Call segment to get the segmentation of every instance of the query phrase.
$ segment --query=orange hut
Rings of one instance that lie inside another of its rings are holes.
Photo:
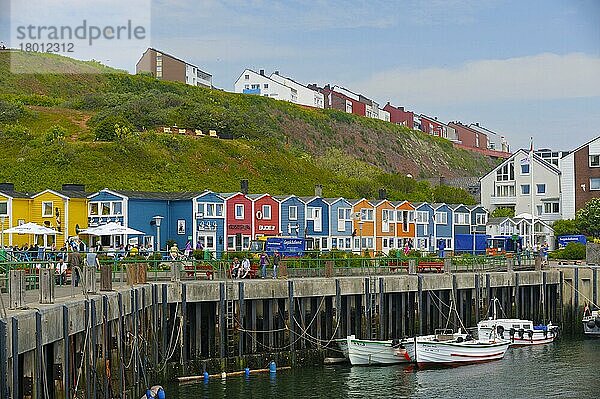
[[[386,254],[392,249],[396,248],[396,214],[396,208],[393,203],[386,199],[384,199],[375,204],[376,234],[376,241],[375,246],[377,252],[382,252]]]
[[[348,200],[352,205],[353,221],[354,251],[363,253],[367,250],[372,254],[375,250],[375,226],[376,222],[375,217],[375,207],[371,202],[363,198],[359,200]]]
[[[409,201],[404,201],[394,202],[396,213],[396,248],[404,248],[408,242],[410,249],[414,248],[416,235],[415,208]]]

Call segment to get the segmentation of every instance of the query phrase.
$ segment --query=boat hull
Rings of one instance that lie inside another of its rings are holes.
[[[348,343],[347,339],[343,338],[345,339],[337,339],[336,342],[339,347],[341,352],[345,359],[347,359],[349,358],[348,351]]]
[[[392,340],[383,341],[369,340],[362,340],[354,338],[354,336],[347,337],[348,356],[349,360],[352,365],[386,365],[412,362],[414,357],[414,342],[407,340],[395,345]]]
[[[589,337],[600,338],[600,311],[593,311],[591,315],[586,316],[582,319],[584,330],[584,334]]]
[[[558,336],[558,327],[551,324],[542,326],[534,326],[532,322],[528,320],[516,319],[491,319],[478,322],[478,330],[480,335],[480,339],[490,337],[493,329],[501,329],[500,338],[511,341],[511,346],[525,346],[552,343]]]
[[[438,342],[426,339],[417,339],[415,348],[417,365],[424,366],[443,365],[448,366],[478,363],[502,359],[510,345],[510,341],[502,341],[494,343],[483,343],[478,341],[448,342]]]

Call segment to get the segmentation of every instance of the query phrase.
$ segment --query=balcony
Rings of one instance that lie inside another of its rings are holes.
[[[516,205],[516,196],[492,196],[490,199],[491,206],[492,205],[505,206],[509,205],[514,206]]]
[[[260,88],[256,88],[254,89],[245,89],[243,90],[243,94],[249,94],[260,95],[261,93],[261,92]]]

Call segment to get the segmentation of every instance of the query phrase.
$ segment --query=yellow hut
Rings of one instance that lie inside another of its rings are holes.
[[[27,243],[30,238],[29,235],[5,234],[4,230],[30,221],[30,204],[31,200],[28,194],[15,191],[13,183],[0,183],[0,246],[11,246],[16,245],[21,246]]]

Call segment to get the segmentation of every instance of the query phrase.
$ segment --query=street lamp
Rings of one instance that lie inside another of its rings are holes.
[[[160,252],[160,228],[162,221],[163,217],[161,216],[154,216],[152,219],[156,227],[157,231],[157,242],[156,247],[158,252]]]
[[[362,220],[358,222],[359,226],[359,247],[360,257],[364,256],[363,255],[362,246],[362,237],[363,223],[364,223]]]

